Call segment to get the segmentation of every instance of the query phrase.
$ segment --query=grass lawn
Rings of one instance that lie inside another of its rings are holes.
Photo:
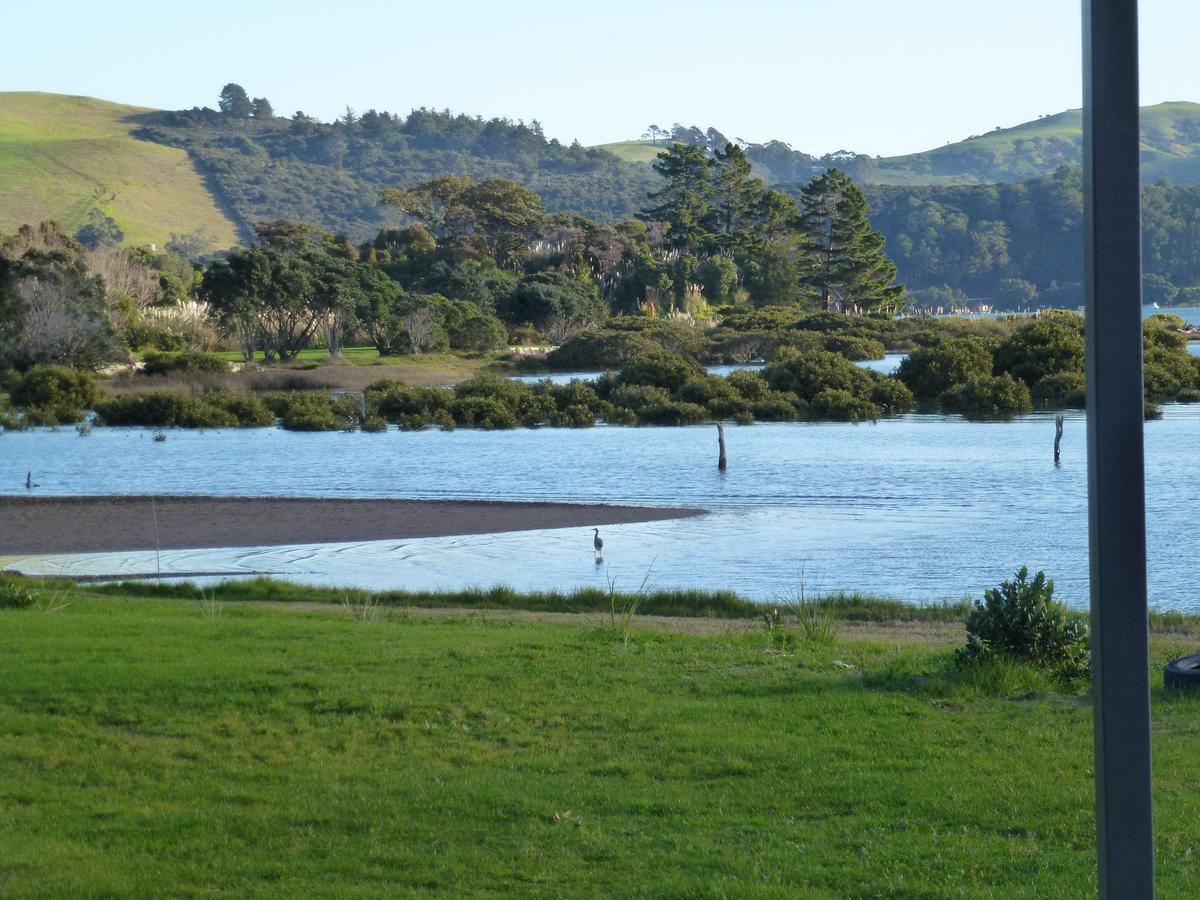
[[[49,608],[0,612],[0,848],[0,896],[381,896],[397,894],[591,896],[1086,896],[1094,894],[1090,711],[1086,697],[1053,691],[1024,677],[968,681],[946,674],[951,650],[943,643],[890,639],[887,631],[779,649],[759,627],[693,634],[607,627],[596,617],[564,622],[385,608],[357,617],[353,607],[142,598],[58,588]],[[1200,700],[1154,689],[1158,863],[1162,896],[1190,896],[1198,880]],[[1178,639],[1155,643],[1156,664],[1193,646]]]

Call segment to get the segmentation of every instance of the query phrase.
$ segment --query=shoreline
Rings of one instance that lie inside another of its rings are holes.
[[[4,497],[0,500],[0,561],[35,555],[161,550],[188,550],[409,539],[576,527],[587,528],[682,518],[705,514],[703,509],[536,502],[441,500],[147,496]]]

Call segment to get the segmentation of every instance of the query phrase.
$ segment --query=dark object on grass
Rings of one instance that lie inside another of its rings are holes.
[[[1200,689],[1200,653],[1196,653],[1169,662],[1163,669],[1164,687],[1191,690]]]

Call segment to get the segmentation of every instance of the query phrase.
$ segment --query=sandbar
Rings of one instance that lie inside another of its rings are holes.
[[[575,527],[589,528],[697,516],[705,509],[561,503],[440,500],[129,496],[47,497],[0,496],[0,552],[2,556],[272,546],[403,539]]]

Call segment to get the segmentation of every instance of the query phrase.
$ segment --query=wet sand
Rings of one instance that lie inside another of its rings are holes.
[[[540,529],[605,526],[703,515],[700,509],[542,503],[353,499],[166,497],[0,497],[0,551],[2,555],[106,552],[331,543],[446,536]]]

